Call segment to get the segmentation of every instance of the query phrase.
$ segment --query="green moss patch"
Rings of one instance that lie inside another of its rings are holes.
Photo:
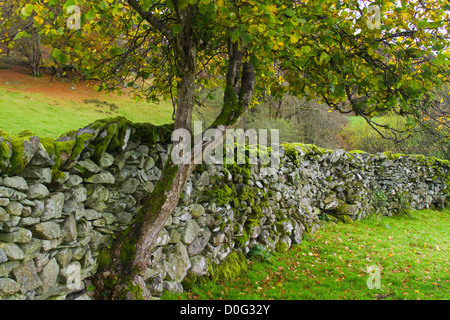
[[[5,131],[1,130],[0,131],[0,173],[4,172],[8,169],[9,165],[9,162],[12,155],[12,152],[11,139]]]
[[[13,136],[11,140],[12,148],[12,155],[10,159],[10,164],[7,171],[8,175],[14,175],[22,171],[26,166],[31,159],[31,155],[27,153],[27,145],[29,146],[31,143],[31,138],[34,134],[28,130],[17,134]]]
[[[244,254],[240,251],[233,251],[219,264],[210,267],[210,273],[209,277],[212,282],[224,281],[233,279],[240,275],[243,272],[247,270],[247,266],[248,264],[247,259]]]

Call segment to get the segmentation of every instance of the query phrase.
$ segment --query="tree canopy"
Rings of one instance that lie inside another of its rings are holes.
[[[373,1],[352,1],[318,0],[311,1],[263,0],[104,0],[98,1],[76,0],[11,0],[15,6],[12,13],[30,21],[36,34],[45,38],[53,48],[52,55],[59,64],[71,63],[86,76],[100,80],[99,90],[131,88],[139,95],[149,100],[172,99],[174,106],[174,127],[191,131],[192,111],[200,93],[216,87],[223,88],[224,96],[221,111],[211,125],[223,132],[233,126],[262,93],[281,98],[286,93],[301,98],[316,99],[341,112],[352,112],[363,117],[376,128],[371,119],[388,111],[407,117],[406,126],[411,129],[426,114],[441,118],[448,128],[449,118],[429,111],[437,104],[432,92],[449,82],[449,55],[448,16],[450,7],[445,0]],[[153,192],[143,205],[133,224],[118,237],[113,247],[104,252],[94,281],[99,298],[140,298],[146,296],[143,278],[151,250],[162,227],[175,208],[188,177],[195,167],[194,162],[177,165],[169,158]],[[32,36],[25,27],[3,38],[12,41]],[[211,141],[203,141],[201,151],[213,150]],[[8,19],[2,21],[2,29],[8,25]]]
[[[352,111],[359,115],[369,118],[391,109],[403,115],[420,116],[419,111],[432,101],[431,91],[449,80],[448,17],[450,7],[446,1],[330,1],[262,1],[258,0],[240,1],[185,0],[173,1],[105,1],[68,0],[64,2],[52,0],[32,0],[27,1],[15,1],[17,10],[23,19],[33,16],[34,26],[55,43],[65,34],[71,32],[71,39],[65,47],[54,47],[53,55],[59,63],[65,63],[71,59],[83,73],[102,81],[101,89],[133,87],[139,95],[150,100],[169,99],[178,100],[177,89],[183,73],[182,61],[186,62],[186,48],[181,47],[180,39],[188,36],[196,70],[195,82],[197,91],[218,86],[225,87],[230,42],[234,43],[241,53],[240,63],[252,63],[255,73],[255,98],[259,92],[280,95],[287,91],[298,97],[318,98],[334,109],[344,112]],[[79,30],[69,30],[66,21],[74,17],[73,5],[80,9]],[[16,37],[28,36],[25,28]],[[415,124],[412,116],[409,125]]]

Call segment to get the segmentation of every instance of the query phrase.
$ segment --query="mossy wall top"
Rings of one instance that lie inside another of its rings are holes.
[[[225,165],[199,164],[186,184],[177,207],[161,232],[151,256],[151,264],[143,278],[153,296],[159,296],[163,290],[177,292],[206,277],[214,280],[233,277],[245,267],[245,256],[258,249],[285,251],[294,244],[300,244],[305,235],[313,232],[327,221],[350,223],[371,214],[393,215],[401,211],[446,206],[449,198],[449,163],[438,159],[387,153],[373,155],[362,152],[346,152],[342,150],[325,150],[312,145],[286,144],[279,149],[280,164],[276,169],[263,164]],[[12,137],[0,130],[0,299],[50,299],[89,298],[90,277],[96,272],[100,248],[111,245],[118,235],[131,224],[146,195],[152,192],[171,149],[171,126],[157,127],[145,124],[134,124],[123,118],[99,120],[85,128],[66,133],[56,140],[38,137],[27,131]],[[258,152],[264,152],[265,148],[258,148]]]

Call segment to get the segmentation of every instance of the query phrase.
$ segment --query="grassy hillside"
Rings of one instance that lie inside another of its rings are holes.
[[[7,66],[3,61],[0,65],[0,127],[11,135],[28,129],[38,135],[56,138],[66,131],[80,128],[102,118],[114,116],[123,116],[134,122],[148,122],[158,125],[172,122],[172,115],[173,109],[170,103],[153,104],[142,101],[135,102],[130,95],[123,95],[99,93],[95,91],[93,82],[75,82],[65,79],[52,79],[48,74],[36,79],[27,74],[28,69],[18,66]]]

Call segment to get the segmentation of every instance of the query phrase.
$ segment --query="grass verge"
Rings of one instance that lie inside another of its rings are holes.
[[[284,253],[274,253],[271,262],[249,261],[248,271],[232,281],[205,284],[196,286],[181,295],[164,294],[163,299],[202,300],[211,299],[238,300],[242,299],[309,300],[404,300],[445,300],[450,298],[450,210],[437,211],[423,210],[392,217],[374,217],[348,224],[329,224],[307,239],[301,245],[297,245]]]

